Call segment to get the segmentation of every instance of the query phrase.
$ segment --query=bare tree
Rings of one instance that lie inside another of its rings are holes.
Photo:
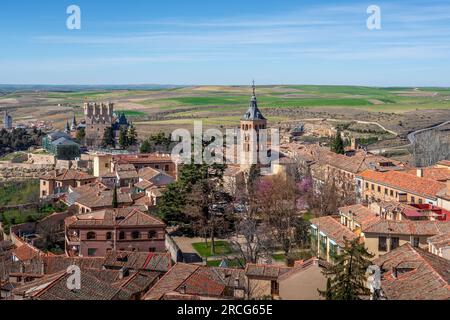
[[[415,134],[415,139],[413,144],[411,148],[411,152],[413,157],[414,164],[419,167],[432,166],[437,162],[444,159],[448,159],[450,156],[450,134],[447,132],[442,132],[438,130],[428,130],[416,135]]]
[[[286,179],[280,176],[271,176],[261,180],[258,186],[257,202],[258,206],[258,210],[263,222],[267,225],[270,235],[275,243],[279,245],[287,256],[297,244],[296,240],[295,231],[301,214],[298,208],[298,203],[299,193],[293,178],[287,177]]]

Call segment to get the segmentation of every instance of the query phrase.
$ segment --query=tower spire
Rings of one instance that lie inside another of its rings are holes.
[[[253,96],[256,96],[255,89],[256,91],[255,81],[253,78],[252,84]]]

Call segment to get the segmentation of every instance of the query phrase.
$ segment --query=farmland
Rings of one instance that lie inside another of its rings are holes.
[[[53,121],[56,128],[62,128],[67,120],[74,114],[82,119],[82,103],[88,101],[107,102],[115,102],[117,111],[124,112],[136,125],[142,136],[160,130],[169,131],[181,126],[192,126],[193,120],[203,120],[205,126],[214,126],[231,127],[235,126],[246,109],[252,90],[245,86],[192,86],[149,89],[113,89],[97,88],[69,91],[45,91],[45,89],[5,92],[0,97],[0,110],[7,107],[13,115],[16,122],[23,122],[39,119]],[[403,135],[415,129],[428,126],[450,118],[450,88],[407,88],[403,87],[387,88],[344,86],[285,85],[287,86],[262,86],[257,88],[258,102],[261,109],[273,125],[284,121],[317,118],[375,121]]]

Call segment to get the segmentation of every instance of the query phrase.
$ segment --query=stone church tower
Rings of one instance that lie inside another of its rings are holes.
[[[246,170],[250,168],[252,164],[259,164],[258,153],[263,147],[260,143],[259,131],[262,129],[267,129],[267,119],[262,114],[257,105],[256,90],[255,85],[253,81],[253,94],[250,103],[249,108],[241,120],[240,125],[241,140],[240,155],[240,164],[242,169]]]

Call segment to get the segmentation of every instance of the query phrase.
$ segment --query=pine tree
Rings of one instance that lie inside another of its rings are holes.
[[[143,141],[140,147],[140,152],[143,153],[149,153],[151,151],[151,147],[149,142],[150,141],[147,140]]]
[[[115,185],[113,192],[112,207],[114,208],[118,208],[118,201],[117,188]]]
[[[126,137],[127,141],[127,145],[130,146],[135,145],[137,140],[137,134],[134,126],[131,124],[127,131]]]
[[[370,294],[370,290],[366,287],[366,270],[371,264],[370,259],[373,257],[360,242],[360,238],[357,238],[352,241],[345,240],[345,246],[343,250],[339,255],[335,256],[334,264],[328,269],[323,272],[327,276],[330,283],[327,287],[326,291],[319,291],[321,295],[327,299],[340,300],[359,300],[361,296],[368,295]]]
[[[123,129],[121,129],[119,133],[119,144],[122,149],[124,149],[128,147],[129,145],[129,143],[126,131]]]
[[[338,131],[333,141],[332,140],[331,149],[332,151],[338,154],[344,154],[345,152],[344,146],[344,142],[341,136],[341,133],[338,129]]]
[[[110,146],[115,147],[115,140],[113,135],[113,131],[111,127],[106,127],[108,128],[105,128],[103,137],[102,146],[105,147],[105,148]]]

